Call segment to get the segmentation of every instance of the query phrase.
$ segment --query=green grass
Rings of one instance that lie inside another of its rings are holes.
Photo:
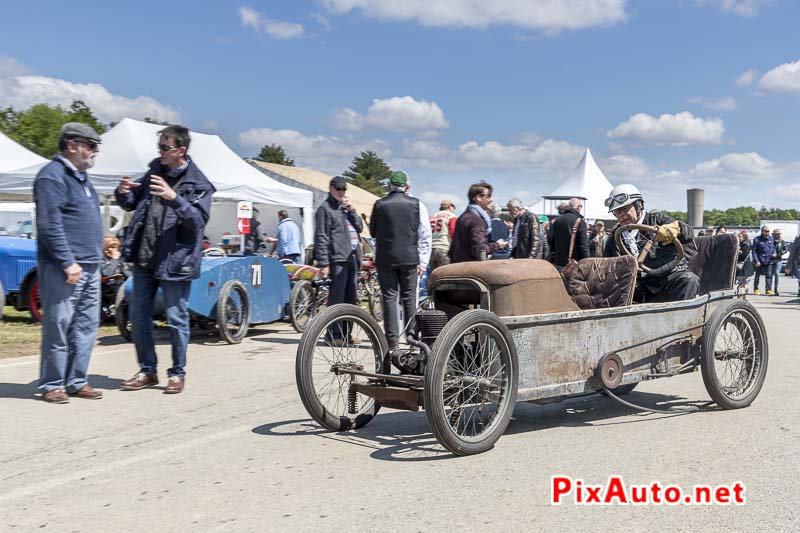
[[[11,306],[4,306],[3,311],[3,317],[0,323],[0,358],[5,353],[22,351],[22,353],[31,354],[37,352],[41,336],[41,325],[33,319],[28,311],[18,311]],[[98,338],[118,334],[116,326],[112,323],[104,323],[99,327]]]

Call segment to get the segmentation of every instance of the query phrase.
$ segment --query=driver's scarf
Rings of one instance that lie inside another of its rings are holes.
[[[635,257],[638,257],[639,254],[639,250],[636,238],[638,235],[638,230],[634,229],[635,230],[625,231],[622,234],[622,238],[625,242],[628,248]],[[644,210],[635,224],[642,224],[646,213]]]

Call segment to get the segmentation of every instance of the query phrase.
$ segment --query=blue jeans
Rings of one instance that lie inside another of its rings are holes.
[[[774,291],[777,295],[778,291],[779,281],[781,273],[783,270],[783,265],[782,261],[778,261],[772,264],[772,271],[773,281],[772,285]]]
[[[157,289],[161,288],[163,297],[167,322],[170,334],[172,355],[172,367],[167,370],[167,376],[185,376],[186,355],[190,331],[188,303],[191,281],[167,281],[154,278],[153,271],[136,266],[133,272],[133,292],[131,306],[132,333],[137,355],[137,359],[142,372],[153,375],[157,373],[157,358],[154,341],[152,320],[154,312],[154,302]]]
[[[759,290],[759,279],[762,274],[764,275],[766,286],[767,291],[772,291],[772,282],[773,270],[774,264],[768,264],[762,263],[760,267],[755,267],[754,290]]]
[[[83,272],[79,281],[73,285],[67,285],[65,272],[58,264],[40,261],[37,265],[37,276],[42,307],[42,328],[39,391],[46,392],[59,388],[65,388],[69,392],[75,392],[87,384],[87,369],[98,330],[100,314],[100,285],[99,266],[95,264],[82,264]]]

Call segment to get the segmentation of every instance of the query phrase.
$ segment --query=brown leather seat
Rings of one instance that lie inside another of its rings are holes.
[[[631,256],[620,256],[604,258],[588,258],[581,260],[568,281],[569,292],[577,305],[582,309],[610,308],[631,305],[636,285],[638,269],[636,259]]]
[[[479,298],[473,297],[472,301],[466,301],[458,291],[437,290],[437,285],[444,287],[463,281],[477,282],[488,290],[488,301],[490,310],[501,316],[515,316],[580,310],[571,299],[566,290],[560,274],[549,262],[535,259],[514,259],[456,263],[437,268],[432,273],[428,283],[435,303],[461,305],[479,305]]]

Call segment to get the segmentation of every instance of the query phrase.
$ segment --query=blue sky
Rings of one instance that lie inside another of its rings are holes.
[[[685,209],[685,188],[705,187],[707,208],[743,205],[796,207],[800,198],[800,155],[797,126],[800,122],[800,2],[788,0],[373,0],[130,2],[84,1],[78,6],[61,2],[4,0],[0,31],[0,105],[21,108],[40,102],[68,104],[73,98],[83,98],[104,121],[149,116],[185,124],[198,131],[218,133],[242,156],[255,155],[262,144],[281,143],[296,163],[333,174],[342,172],[362,149],[374,149],[394,167],[410,172],[414,192],[433,208],[444,195],[462,199],[469,184],[480,178],[492,182],[499,201],[515,195],[531,203],[552,190],[577,164],[585,146],[591,149],[611,183],[632,182],[641,187],[651,207]]]

